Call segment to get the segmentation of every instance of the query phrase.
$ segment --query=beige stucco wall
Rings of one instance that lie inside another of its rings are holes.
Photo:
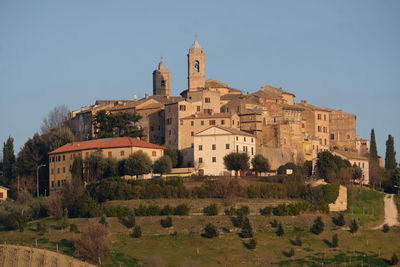
[[[0,200],[6,200],[8,197],[8,190],[4,188],[0,187]]]

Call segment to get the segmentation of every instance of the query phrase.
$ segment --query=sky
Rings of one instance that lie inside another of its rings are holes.
[[[375,128],[379,153],[384,156],[387,134],[394,135],[398,161],[400,161],[400,120],[399,116],[400,82],[400,0],[349,0],[327,1],[314,0],[250,1],[142,1],[70,0],[66,1],[42,0],[0,0],[0,142],[4,142],[9,136],[13,136],[16,154],[34,132],[39,132],[42,121],[54,107],[64,104],[74,111],[85,105],[92,105],[97,99],[130,99],[152,93],[152,71],[156,68],[161,56],[171,73],[172,94],[177,95],[187,88],[187,52],[196,37],[206,52],[206,76],[226,83],[245,92],[253,92],[265,85],[277,86],[296,95],[296,102],[306,98],[309,103],[343,110],[357,115],[357,134],[363,138],[369,138],[371,129]]]

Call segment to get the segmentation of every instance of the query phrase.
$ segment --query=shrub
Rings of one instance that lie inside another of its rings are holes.
[[[336,234],[335,233],[332,237],[331,247],[333,248],[337,248],[338,246],[339,238],[338,240],[338,235]]]
[[[108,223],[105,216],[102,216],[99,221],[99,223],[105,226],[108,226]]]
[[[284,235],[284,230],[281,223],[278,224],[278,230],[277,228],[276,234],[277,236],[281,236]]]
[[[70,224],[70,228],[69,231],[74,233],[78,233],[79,232],[78,228],[76,224]]]
[[[161,215],[173,215],[174,211],[173,207],[169,206],[170,205],[166,205],[161,209],[160,214]]]
[[[302,241],[300,237],[301,236],[296,236],[296,239],[295,239],[293,243],[292,241],[293,245],[299,246],[302,246]]]
[[[131,215],[127,215],[129,216],[124,217],[121,219],[121,223],[128,228],[131,228],[135,226],[135,216]]]
[[[350,226],[350,232],[352,233],[356,233],[358,231],[359,227],[357,222],[354,218],[352,221],[351,219]]]
[[[395,253],[394,252],[391,258],[390,263],[392,265],[397,265],[399,261],[398,258],[397,254]]]
[[[176,206],[174,210],[174,215],[181,216],[188,216],[190,211],[190,206],[189,206],[186,204],[181,204],[177,206]]]
[[[314,222],[310,230],[310,232],[311,232],[318,235],[324,231],[324,224],[321,217],[319,215],[314,221]]]
[[[160,222],[161,226],[165,228],[173,227],[172,226],[172,218],[169,216],[164,219],[161,219]]]
[[[133,230],[131,236],[135,238],[140,238],[142,235],[142,231],[140,226],[138,225],[136,225]]]
[[[237,210],[236,212],[237,214],[248,215],[250,214],[250,210],[249,206],[245,205],[246,206],[242,206],[238,209]]]
[[[271,220],[270,223],[271,227],[276,228],[274,227],[278,227],[278,222],[275,218],[272,222]]]
[[[295,255],[295,251],[294,248],[291,248],[286,254],[287,257],[293,257]]]
[[[345,225],[345,221],[344,214],[342,213],[340,213],[337,218],[333,217],[332,220],[333,223],[338,226],[343,226]]]
[[[41,235],[44,235],[47,231],[47,225],[41,222],[38,222],[36,226],[36,228],[37,232]]]
[[[210,223],[209,224],[208,223],[204,229],[203,236],[203,237],[210,238],[217,237],[219,234],[217,227]]]
[[[147,208],[147,216],[159,216],[161,211],[161,208],[157,205],[149,205]]]
[[[242,227],[244,219],[244,215],[242,215],[241,213],[239,214],[235,217],[232,217],[231,220],[233,224],[233,226],[238,228]]]
[[[384,224],[382,228],[382,230],[385,234],[386,233],[390,231],[390,228],[388,224]]]
[[[214,216],[218,215],[218,211],[219,212],[217,204],[214,203],[208,206],[203,209],[204,214],[208,216]]]
[[[102,209],[103,214],[108,217],[124,217],[130,215],[132,215],[132,211],[127,207],[118,205],[114,206],[103,206]]]
[[[272,214],[273,208],[268,206],[266,207],[265,207],[261,209],[260,210],[260,214],[266,216],[268,216]]]
[[[230,209],[225,209],[225,215],[231,215],[229,216],[234,215],[236,214],[236,209],[233,207],[228,208]]]
[[[245,243],[245,245],[247,248],[252,250],[256,248],[257,243],[255,239],[251,239],[248,243]]]
[[[251,225],[249,220],[248,217],[244,217],[243,223],[242,224],[241,233],[241,237],[244,238],[248,238],[253,237],[253,234]]]
[[[110,247],[111,246],[109,230],[103,225],[97,223],[90,225],[85,233],[78,239],[74,242],[75,254],[76,257],[89,261],[89,262],[97,264],[99,259],[103,259],[107,257],[111,250]]]

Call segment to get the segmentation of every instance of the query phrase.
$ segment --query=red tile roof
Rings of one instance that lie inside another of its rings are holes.
[[[119,148],[122,147],[138,147],[156,149],[165,149],[165,147],[147,142],[141,140],[137,138],[127,137],[114,137],[112,138],[107,138],[85,141],[69,143],[54,150],[49,153],[50,154],[64,153],[66,152],[79,151],[93,149]]]

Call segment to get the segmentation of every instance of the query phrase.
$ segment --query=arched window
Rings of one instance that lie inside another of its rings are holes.
[[[161,86],[165,86],[166,85],[166,81],[164,80],[165,79],[161,80]]]
[[[200,65],[198,60],[196,60],[194,64],[194,70],[195,72],[199,72],[200,68]]]

